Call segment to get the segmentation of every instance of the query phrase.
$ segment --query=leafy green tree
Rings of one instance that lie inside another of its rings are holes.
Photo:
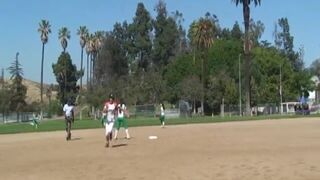
[[[156,19],[153,23],[154,25],[154,31],[155,35],[153,43],[153,54],[152,59],[157,68],[163,67],[164,66],[168,64],[170,60],[176,53],[177,45],[177,41],[179,37],[179,33],[178,28],[175,21],[172,17],[168,17],[166,8],[166,4],[162,1],[160,0],[155,9],[156,9],[157,14]]]
[[[301,48],[299,53],[295,52],[293,48],[294,48],[293,42],[294,38],[290,33],[290,28],[289,23],[287,18],[280,18],[278,20],[278,26],[277,25],[276,25],[274,34],[275,38],[275,43],[276,45],[279,49],[288,59],[290,61],[296,72],[304,70],[303,69],[303,58],[299,55],[303,55],[301,54],[300,53],[304,50],[302,49]],[[280,29],[278,33],[278,27],[279,26]]]
[[[207,71],[209,75],[208,81],[206,84],[206,101],[210,108],[215,112],[219,112],[221,107],[222,102],[229,105],[232,104],[238,104],[239,97],[235,97],[234,94],[239,95],[238,87],[239,83],[243,78],[239,76],[239,66],[242,67],[243,60],[242,62],[241,60],[239,65],[239,55],[242,54],[242,43],[241,39],[231,38],[229,39],[222,39],[216,40],[212,47],[209,50],[208,54]],[[220,79],[225,80],[224,82],[219,82]],[[221,89],[223,90],[220,92],[215,92],[220,90]],[[241,72],[243,71],[241,67]],[[233,98],[233,101],[230,100]],[[214,94],[217,93],[217,95]]]
[[[135,16],[133,19],[133,23],[131,24],[130,25],[129,30],[132,37],[132,51],[133,55],[137,60],[138,68],[143,71],[147,71],[147,69],[150,63],[152,44],[152,42],[150,36],[152,29],[152,25],[150,13],[146,10],[143,3],[138,3],[136,11]]]
[[[71,36],[70,37],[70,32],[66,27],[62,27],[59,31],[59,38],[61,45],[63,49],[63,52],[66,52],[66,49],[68,45],[68,40],[69,40]]]
[[[178,85],[179,91],[179,99],[183,99],[193,103],[193,112],[195,115],[196,111],[196,102],[202,98],[201,89],[202,91],[202,86],[201,82],[198,77],[191,75],[190,76],[186,76]]]
[[[220,105],[224,106],[224,104],[228,104],[228,105],[232,104],[236,104],[237,100],[237,86],[234,79],[230,77],[226,71],[224,70],[220,70],[219,72],[214,75],[210,75],[208,82],[208,86],[206,94],[208,103],[212,109],[215,109],[215,107],[220,107]],[[219,110],[222,111],[222,109]]]
[[[85,47],[87,43],[87,39],[89,32],[86,26],[80,26],[77,32],[77,33],[80,37],[80,41],[81,53],[81,62],[80,69],[81,73],[80,84],[80,89],[82,89],[82,78],[84,74],[83,67],[83,50]]]
[[[208,61],[206,66],[208,70],[208,74],[213,75],[213,76],[217,73],[219,73],[219,71],[224,70],[229,73],[230,77],[234,79],[239,79],[238,75],[239,67],[239,54],[242,54],[243,50],[242,49],[242,41],[233,39],[228,40],[218,39],[220,40],[216,40],[212,47],[209,49],[208,56]],[[240,68],[241,66],[242,67],[242,59],[241,60]],[[241,67],[241,69],[241,71],[244,70]]]
[[[57,63],[52,65],[53,71],[57,81],[59,85],[58,95],[57,95],[59,100],[61,104],[64,104],[69,98],[76,99],[79,90],[76,84],[79,78],[80,78],[81,72],[77,70],[76,65],[72,64],[72,61],[70,56],[68,53],[62,52],[57,61]]]
[[[202,72],[201,77],[202,85],[203,83],[202,90],[202,94],[201,105],[202,113],[204,113],[204,99],[205,73],[204,62],[207,56],[207,51],[212,45],[215,38],[215,25],[213,21],[211,19],[207,18],[200,18],[199,20],[192,23],[189,32],[189,37],[191,37],[191,42],[193,46],[197,48],[201,53],[201,58],[200,56],[201,62],[201,72]]]
[[[274,32],[276,33],[275,36],[277,36],[276,41],[277,39],[276,45],[278,45],[280,49],[283,49],[284,53],[287,54],[294,52],[293,51],[293,36],[291,36],[290,32],[290,28],[289,23],[287,18],[281,18],[279,19],[278,20],[278,25],[281,29],[280,32]]]
[[[220,34],[217,34],[217,38],[218,36],[220,40],[221,39],[228,40],[234,38],[231,36],[231,32],[228,28],[224,28],[219,32],[218,33]]]
[[[1,98],[0,105],[0,112],[3,114],[8,113],[10,109],[10,103],[11,91],[8,86],[8,85],[4,84],[6,85],[2,85],[2,87],[0,89],[0,100]],[[4,116],[3,117],[4,119]]]
[[[45,45],[48,41],[49,32],[50,34],[51,32],[51,26],[47,20],[41,20],[41,22],[39,24],[38,32],[40,33],[40,37],[42,42],[42,52],[41,69],[41,76],[40,91],[41,91],[40,95],[41,99],[41,103],[43,103],[43,71],[44,55],[44,49]]]
[[[103,104],[108,97],[108,93],[109,95],[111,91],[110,89],[99,86],[98,86],[91,91],[87,91],[85,94],[86,102],[91,105],[91,106],[95,108],[99,108],[102,109]]]
[[[11,90],[10,103],[10,110],[19,112],[23,109],[26,104],[25,100],[26,96],[27,89],[22,83],[23,77],[23,71],[21,65],[18,60],[18,57],[19,53],[16,54],[16,59],[11,65],[8,69],[11,75],[10,79],[12,80],[11,84],[9,86],[10,92]]]
[[[317,76],[319,79],[320,77],[320,58],[319,58],[315,60],[311,63],[310,68],[310,70],[311,74]]]
[[[185,96],[181,97],[181,91],[183,91],[181,86],[182,84],[181,83],[185,78],[190,77],[190,78],[199,77],[201,74],[201,63],[197,61],[195,63],[192,54],[182,54],[177,56],[174,60],[170,62],[166,68],[166,70],[164,73],[164,79],[166,82],[166,87],[165,96],[166,100],[167,100],[172,103],[175,103],[181,99],[179,98],[186,98]],[[190,100],[195,101],[201,101],[201,98],[196,98],[199,96],[197,96]],[[201,93],[201,89],[200,91],[197,87],[198,93],[202,94]],[[201,82],[199,78],[197,82]],[[202,87],[201,85],[200,88]]]
[[[251,46],[258,46],[259,44],[259,40],[261,37],[263,33],[265,28],[264,24],[260,21],[254,22],[254,20],[252,19],[250,20],[249,33],[250,39],[252,43]]]
[[[183,14],[181,13],[182,12],[176,11],[172,13],[172,16],[175,21],[178,28],[178,39],[176,40],[177,44],[177,54],[185,53],[189,51],[188,42],[188,41],[186,37],[186,31],[183,27],[182,23],[184,22]]]
[[[236,21],[234,25],[233,26],[232,30],[231,31],[231,36],[233,39],[240,40],[243,38],[243,33],[240,28],[240,26],[237,21]]]
[[[253,50],[254,58],[252,72],[253,75],[252,94],[253,105],[273,102],[274,103],[279,103],[280,101],[279,95],[280,81],[280,66],[282,66],[282,82],[284,91],[283,96],[288,96],[287,91],[288,86],[292,78],[290,65],[286,63],[286,59],[281,56],[275,48],[266,49],[262,48],[256,48]]]
[[[312,74],[306,69],[303,70],[298,72],[295,72],[294,75],[294,81],[292,81],[292,87],[291,85],[292,90],[295,90],[292,92],[296,92],[296,96],[294,97],[299,97],[303,96],[308,97],[309,95],[309,93],[307,92],[313,91],[317,88],[315,84],[312,80]]]
[[[105,41],[104,45],[101,50],[100,55],[97,59],[97,66],[95,72],[95,76],[99,85],[107,85],[107,84],[121,76],[127,75],[128,73],[128,65],[126,57],[125,51],[122,50],[120,42],[116,39],[115,40],[116,36],[114,37],[110,35],[108,35]]]
[[[148,71],[144,76],[144,80],[142,86],[140,86],[141,88],[141,92],[143,92],[144,96],[144,102],[152,103],[154,104],[158,104],[162,101],[164,100],[163,94],[165,93],[165,81],[162,76],[161,72],[153,71]]]
[[[246,108],[246,113],[247,115],[251,114],[250,101],[251,103],[250,96],[250,89],[251,67],[250,48],[249,25],[250,27],[250,6],[251,2],[254,3],[255,6],[260,5],[261,1],[262,0],[232,0],[237,6],[240,4],[242,4],[243,8],[243,16],[245,29],[244,44],[244,49],[245,67],[245,88]]]
[[[111,32],[111,36],[116,40],[120,47],[122,52],[125,54],[127,54],[128,51],[129,53],[129,49],[128,47],[130,43],[130,36],[128,30],[128,25],[126,21],[125,20],[122,24],[120,23],[115,23],[114,28],[113,26],[113,31]]]

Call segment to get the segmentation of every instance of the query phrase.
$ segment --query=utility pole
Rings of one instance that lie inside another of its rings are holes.
[[[239,64],[239,115],[242,116],[242,107],[241,98],[242,100],[241,95],[241,55],[240,53],[238,58]]]

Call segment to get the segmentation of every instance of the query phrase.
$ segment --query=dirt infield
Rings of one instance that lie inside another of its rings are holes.
[[[320,179],[320,119],[314,118],[306,119],[272,120],[189,125],[169,126],[163,129],[159,127],[147,127],[131,128],[130,131],[133,138],[129,140],[121,139],[114,143],[114,147],[106,149],[104,145],[104,129],[84,130],[73,131],[73,141],[66,142],[64,138],[65,132],[30,133],[24,134],[0,135],[0,179],[8,180],[13,179],[28,179],[33,180],[48,179],[61,180],[59,179],[77,180],[81,179],[118,180],[185,180],[255,180],[274,179],[293,180]],[[147,139],[150,134],[159,138],[152,140]],[[120,138],[124,137],[124,133],[121,129]]]

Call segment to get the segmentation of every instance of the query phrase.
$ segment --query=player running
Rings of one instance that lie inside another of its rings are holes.
[[[65,116],[66,130],[67,136],[66,134],[66,139],[67,141],[71,140],[71,125],[74,121],[74,106],[72,104],[71,100],[67,100],[69,101],[64,105],[63,109]]]
[[[161,123],[161,127],[164,128],[165,126],[165,107],[163,103],[161,103],[160,106],[160,118],[159,118]]]
[[[125,103],[124,105],[123,103],[118,105],[118,110],[117,119],[115,125],[116,128],[115,133],[114,139],[117,139],[118,132],[121,126],[125,128],[126,138],[126,139],[130,139],[130,135],[129,134],[127,121],[125,117],[129,117],[129,114],[125,105]]]
[[[103,109],[104,115],[105,117],[106,115],[105,127],[106,143],[105,147],[109,147],[112,141],[112,131],[116,116],[117,103],[115,101],[114,103],[114,98],[113,94],[110,94],[109,97],[109,101],[106,102]]]

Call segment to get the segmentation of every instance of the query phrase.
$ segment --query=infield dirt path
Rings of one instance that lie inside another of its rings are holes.
[[[64,138],[65,132],[28,133],[24,134],[0,135],[0,180],[25,179],[34,180],[47,179],[58,180],[62,179],[75,180],[83,179],[116,180],[218,180],[257,180],[272,179],[295,180],[320,180],[320,118],[310,118],[304,119],[300,119],[235,122],[170,126],[165,128],[155,127],[138,127],[129,129],[133,138],[129,140],[122,139],[124,133],[121,128],[120,135],[121,139],[116,141],[113,148],[104,148],[104,129],[82,130],[73,131],[73,141],[66,142]],[[148,140],[149,135],[158,136],[157,140]]]

